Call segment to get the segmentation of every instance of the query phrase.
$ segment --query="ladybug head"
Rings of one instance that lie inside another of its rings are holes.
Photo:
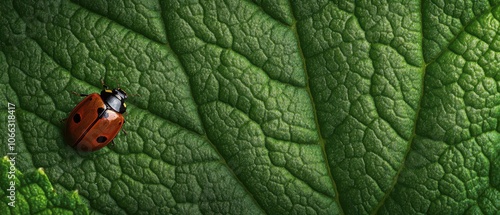
[[[105,89],[101,91],[101,97],[102,99],[110,108],[119,113],[123,113],[126,111],[126,107],[125,100],[127,99],[127,95],[126,92],[119,88],[117,88],[112,90],[108,89]]]
[[[119,98],[123,98],[120,100],[124,100],[123,101],[127,99],[127,95],[126,92],[119,88],[113,89],[113,94]]]

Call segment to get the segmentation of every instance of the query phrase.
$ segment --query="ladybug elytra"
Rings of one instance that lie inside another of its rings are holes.
[[[126,107],[125,100],[127,99],[127,95],[122,89],[118,88],[112,90],[103,84],[104,88],[100,94],[94,93],[89,95],[79,94],[82,96],[86,96],[71,112],[66,121],[66,137],[68,144],[80,151],[95,151],[100,149],[109,144],[117,135],[125,122],[125,120],[122,114],[126,112]]]

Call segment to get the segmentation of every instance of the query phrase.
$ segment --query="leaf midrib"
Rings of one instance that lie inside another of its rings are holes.
[[[222,164],[227,167],[228,171],[237,182],[245,191],[250,197],[252,201],[255,205],[259,207],[259,209],[263,214],[267,214],[263,207],[257,200],[253,194],[243,182],[236,174],[233,169],[229,166],[225,158],[218,149],[213,142],[207,135],[207,129],[205,123],[203,123],[200,111],[200,104],[197,103],[192,93],[193,91],[192,84],[187,73],[186,67],[180,59],[180,55],[176,52],[177,51],[170,46],[171,41],[171,37],[168,36],[171,35],[167,32],[169,31],[165,31],[165,35],[168,48],[169,46],[173,54],[175,59],[178,63],[180,65],[181,69],[188,78],[188,82],[191,96],[194,102],[193,103],[196,107],[196,112],[197,116],[200,121],[202,129],[204,134],[199,136],[207,142],[208,142],[217,154]],[[163,15],[166,10],[163,5],[160,4],[160,9],[162,10],[160,13],[164,28],[168,29],[166,25],[168,19]]]
[[[333,187],[335,195],[334,199],[336,204],[337,204],[341,214],[345,214],[342,206],[340,203],[340,194],[338,191],[337,185],[333,177],[328,158],[326,151],[326,141],[323,137],[321,131],[317,113],[316,104],[314,101],[314,97],[311,92],[309,72],[308,71],[306,58],[303,51],[301,41],[297,29],[297,24],[298,20],[292,6],[291,11],[293,16],[293,23],[291,29],[296,39],[300,58],[301,58],[303,67],[304,74],[306,78],[306,86],[305,88],[309,97],[309,101],[311,105],[318,137],[318,141],[321,148],[323,158],[325,167],[327,171],[328,176]]]

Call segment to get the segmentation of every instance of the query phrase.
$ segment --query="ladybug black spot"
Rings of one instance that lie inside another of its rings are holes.
[[[107,139],[107,138],[103,136],[100,136],[95,140],[99,143],[104,143]]]
[[[81,120],[81,118],[80,113],[79,115],[78,113],[74,115],[73,120],[75,123],[79,123]]]

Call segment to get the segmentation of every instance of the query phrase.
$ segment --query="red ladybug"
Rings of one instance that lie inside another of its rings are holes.
[[[122,114],[126,112],[126,106],[125,101],[127,98],[127,94],[119,88],[111,90],[107,88],[104,84],[104,88],[100,94],[94,93],[89,95],[79,94],[82,96],[86,96],[72,111],[66,121],[66,137],[69,145],[81,151],[95,151],[100,149],[105,146],[113,140],[119,132],[125,122],[125,120]]]

